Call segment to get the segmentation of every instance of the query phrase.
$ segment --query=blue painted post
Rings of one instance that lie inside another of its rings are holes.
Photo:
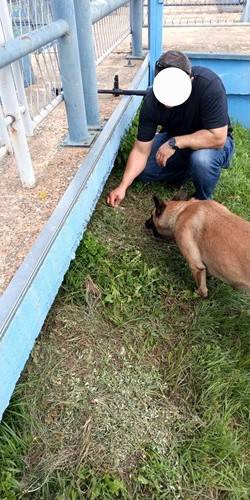
[[[142,45],[142,33],[143,11],[143,4],[142,0],[131,0],[130,4],[131,14],[131,18],[130,16],[131,21],[132,43],[132,58],[143,58]]]
[[[75,17],[74,4],[74,0],[52,0],[52,8],[54,20],[63,19],[69,24],[69,32],[58,40],[58,48],[63,89],[68,123],[69,133],[68,137],[64,141],[64,145],[75,146],[87,145],[89,139],[82,82],[77,36]]]
[[[162,52],[162,40],[163,18],[163,0],[149,0],[149,7],[148,5],[149,10],[148,15],[149,13],[149,31],[148,35],[150,52],[150,85],[152,84],[154,77],[154,69],[155,63],[158,58]]]
[[[26,10],[20,5],[15,7],[11,14],[12,28],[15,36],[22,35],[29,32],[30,28],[29,24],[30,25]],[[21,61],[23,71],[24,79],[24,86],[26,87],[36,83],[36,78],[35,78],[31,63],[30,56],[25,56]]]
[[[87,120],[88,126],[92,128],[98,128],[100,123],[98,100],[96,74],[96,70],[94,46],[92,30],[91,10],[90,5],[90,0],[74,0],[75,10],[75,15],[77,28],[79,52],[80,56],[81,73],[84,92]]]
[[[23,58],[22,59],[21,61],[23,72],[24,86],[27,87],[31,85],[36,83],[36,78],[34,74],[33,69],[31,64],[31,60],[30,55],[28,55]]]

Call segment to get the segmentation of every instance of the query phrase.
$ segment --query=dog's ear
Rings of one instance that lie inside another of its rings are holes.
[[[158,218],[162,213],[164,210],[166,206],[165,202],[154,195],[153,198],[153,202],[154,200],[156,210],[155,213]]]
[[[181,189],[175,193],[174,194],[173,198],[172,196],[172,201],[187,201],[188,199],[188,193],[185,189]]]
[[[159,208],[160,204],[161,204],[161,200],[155,195],[154,194],[153,199],[156,209]]]

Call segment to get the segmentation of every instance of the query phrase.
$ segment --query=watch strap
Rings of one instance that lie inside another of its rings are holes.
[[[168,140],[167,142],[171,148],[175,150],[178,150],[178,146],[176,144],[176,139],[173,137],[169,139]]]

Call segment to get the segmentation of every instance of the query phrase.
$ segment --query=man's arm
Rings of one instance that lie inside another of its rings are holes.
[[[136,141],[129,155],[128,159],[121,183],[112,191],[108,194],[107,199],[108,204],[113,207],[117,207],[125,197],[126,191],[133,181],[144,169],[149,155],[151,151],[153,140],[144,142],[137,140]]]
[[[228,129],[228,125],[218,128],[212,129],[208,129],[200,130],[191,134],[184,135],[180,136],[175,136],[176,144],[179,149],[189,148],[193,150],[223,148],[227,138]],[[156,160],[160,167],[165,167],[167,160],[173,155],[175,151],[165,142],[158,150],[156,156]]]
[[[213,129],[209,129],[200,130],[191,134],[180,136],[175,137],[176,141],[176,144],[180,149],[189,148],[194,150],[212,148],[223,148],[225,144],[227,138],[228,128],[227,124],[226,126],[218,128]]]

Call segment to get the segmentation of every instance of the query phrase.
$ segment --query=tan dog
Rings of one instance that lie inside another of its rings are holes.
[[[146,221],[146,227],[152,229],[155,236],[162,236],[174,238],[182,254],[188,263],[198,288],[198,293],[203,297],[207,297],[206,272],[230,284],[236,288],[250,291],[250,223],[231,212],[221,204],[211,200],[167,201],[161,200],[154,196],[155,207],[150,219]]]

